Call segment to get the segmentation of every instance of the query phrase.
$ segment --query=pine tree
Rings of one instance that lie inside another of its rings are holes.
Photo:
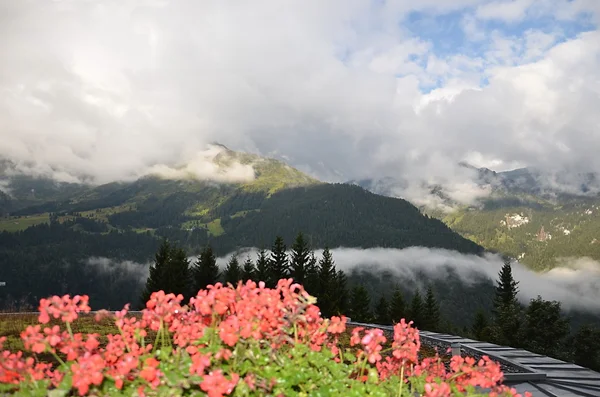
[[[345,274],[342,270],[337,270],[335,277],[334,285],[333,289],[334,293],[333,296],[335,297],[333,301],[332,312],[334,314],[345,314],[349,307],[349,293],[347,285],[347,278]]]
[[[430,331],[437,331],[439,326],[440,318],[440,311],[439,304],[435,297],[431,286],[429,286],[427,290],[423,313],[423,329]]]
[[[512,275],[512,271],[510,259],[506,258],[504,260],[504,264],[499,273],[499,279],[497,282],[496,290],[494,301],[494,313],[497,314],[504,308],[512,305],[517,304],[518,284],[514,279]]]
[[[500,271],[495,292],[493,311],[494,317],[494,326],[492,330],[492,342],[519,348],[521,344],[522,313],[522,309],[517,300],[518,284],[513,278],[510,260],[505,257],[503,266]]]
[[[240,267],[239,262],[235,253],[230,259],[224,272],[224,281],[226,285],[229,283],[236,287],[242,276],[242,270]]]
[[[485,340],[485,332],[488,325],[488,321],[484,311],[480,308],[476,313],[475,317],[474,322],[471,328],[471,332],[477,340]]]
[[[206,289],[207,285],[213,285],[217,283],[220,275],[219,268],[216,263],[216,259],[211,246],[207,245],[201,252],[197,260],[192,269],[193,282],[195,293],[202,289]]]
[[[415,327],[421,328],[424,321],[423,316],[424,307],[423,306],[423,301],[419,289],[417,289],[412,299],[411,303],[410,314],[410,318],[413,322]]]
[[[390,308],[389,304],[387,300],[383,294],[379,300],[377,305],[375,311],[376,322],[381,325],[391,325]]]
[[[306,280],[304,285],[307,292],[313,296],[318,298],[319,282],[319,275],[317,263],[317,260],[313,251],[311,251],[308,262],[306,268]]]
[[[186,254],[184,250],[172,245],[166,240],[164,240],[155,256],[155,260],[153,266],[151,266],[150,271],[142,297],[142,304],[145,305],[152,293],[161,290],[167,293],[181,294],[188,300],[190,293],[190,273],[189,262]]]
[[[403,295],[401,291],[397,285],[393,293],[390,303],[390,317],[393,324],[399,323],[403,318],[408,321],[406,309]]]
[[[289,275],[289,268],[288,257],[286,251],[286,246],[281,236],[277,236],[271,250],[271,255],[269,259],[269,281],[268,286],[272,288],[276,287],[280,279],[286,279]]]
[[[337,293],[335,284],[336,282],[336,271],[332,255],[328,248],[326,247],[323,252],[321,259],[319,260],[318,271],[317,303],[321,310],[323,316],[328,317],[334,315],[336,307],[336,293]]]
[[[373,321],[373,316],[370,308],[371,300],[368,292],[363,285],[356,285],[352,290],[350,302],[350,316],[352,321],[361,322],[369,322]]]
[[[171,251],[170,243],[166,240],[164,240],[155,255],[154,263],[149,270],[149,276],[147,279],[145,287],[141,297],[143,308],[149,299],[151,294],[164,288],[163,283],[164,277],[168,269],[170,259]]]
[[[171,262],[169,268],[169,270],[166,275],[169,285],[165,290],[165,292],[170,292],[176,294],[182,294],[186,300],[190,298],[192,286],[190,263],[187,254],[183,248],[173,247],[171,253]]]
[[[295,241],[291,248],[290,259],[290,274],[294,281],[302,285],[306,288],[305,284],[307,273],[307,268],[310,258],[310,251],[307,243],[304,238],[303,234],[300,232],[297,236]]]
[[[245,261],[243,265],[241,275],[242,281],[246,282],[249,280],[254,280],[256,273],[256,269],[253,262],[249,256],[248,256]]]
[[[258,254],[256,262],[256,267],[255,280],[257,283],[261,281],[265,282],[265,284],[268,284],[270,275],[269,270],[270,270],[269,263],[265,249],[261,249]]]

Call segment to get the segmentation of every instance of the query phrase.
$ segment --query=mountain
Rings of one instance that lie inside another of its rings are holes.
[[[523,168],[505,172],[497,172],[484,168],[477,168],[464,163],[460,165],[474,172],[473,183],[488,189],[489,194],[470,204],[463,204],[451,199],[442,186],[431,186],[430,193],[447,207],[441,208],[424,205],[420,207],[422,212],[441,220],[455,231],[488,249],[510,255],[534,270],[547,270],[560,265],[565,265],[573,258],[587,257],[600,260],[600,200],[597,176],[592,173],[549,173],[539,169]],[[400,186],[395,181],[387,179],[385,183],[367,180],[361,183],[376,192],[395,191],[391,186]]]
[[[150,262],[162,238],[168,238],[183,246],[191,254],[197,254],[209,241],[219,256],[249,246],[270,248],[276,235],[281,235],[289,245],[301,230],[314,248],[331,247],[395,247],[424,246],[450,249],[465,253],[482,254],[482,247],[454,232],[440,221],[424,215],[415,206],[404,200],[376,195],[357,186],[319,182],[282,162],[221,148],[212,161],[217,167],[214,176],[221,178],[233,164],[252,166],[253,176],[250,180],[217,182],[209,179],[200,180],[190,174],[190,167],[184,166],[168,173],[149,175],[130,182],[116,182],[97,186],[82,184],[66,184],[40,178],[4,176],[4,192],[8,196],[7,215],[0,219],[0,280],[7,282],[2,291],[15,299],[33,300],[37,297],[55,294],[94,291],[104,307],[114,307],[123,301],[124,280],[130,277],[141,277],[141,270],[130,264],[115,269],[94,258],[103,257],[119,261]],[[105,283],[98,282],[98,272],[121,275]]]

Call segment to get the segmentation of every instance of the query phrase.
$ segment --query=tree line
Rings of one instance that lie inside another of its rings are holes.
[[[232,254],[223,270],[218,267],[213,249],[208,243],[194,262],[190,261],[184,249],[164,240],[155,256],[141,299],[142,303],[147,301],[152,292],[160,290],[180,294],[188,299],[198,291],[218,282],[235,285],[239,282],[250,280],[257,282],[263,281],[267,287],[275,287],[279,279],[291,278],[296,282],[303,285],[308,292],[317,298],[322,315],[328,317],[332,315],[345,314],[354,321],[387,324],[395,323],[403,318],[412,318],[416,324],[430,330],[437,330],[440,324],[440,309],[432,288],[428,288],[424,298],[418,290],[410,301],[406,301],[399,287],[394,290],[389,300],[382,296],[373,309],[370,295],[364,285],[358,284],[351,286],[345,273],[336,267],[331,251],[326,247],[318,259],[303,234],[299,233],[289,251],[282,237],[276,237],[269,251],[261,249],[254,260],[248,256],[242,261],[238,254]]]
[[[519,291],[518,282],[513,277],[510,259],[505,259],[504,264],[500,271],[496,285],[492,313],[487,315],[482,309],[478,312],[468,335],[476,339],[502,345],[525,349],[540,354],[572,362],[591,369],[600,370],[600,328],[584,324],[575,333],[571,331],[570,320],[562,311],[560,302],[544,300],[541,296],[531,299],[528,305],[522,305],[517,298]]]
[[[210,245],[206,245],[195,261],[190,262],[184,249],[164,240],[155,256],[142,296],[142,302],[146,301],[152,292],[160,290],[182,294],[188,299],[198,291],[218,282],[234,284],[251,280],[257,282],[264,281],[267,287],[274,287],[281,278],[291,278],[302,285],[309,293],[317,298],[317,303],[324,317],[343,314],[355,321],[387,325],[396,323],[403,318],[414,323],[420,329],[436,332],[458,333],[479,340],[529,350],[533,352],[573,362],[592,369],[600,370],[600,329],[587,325],[582,326],[575,333],[571,332],[569,319],[563,314],[560,302],[543,300],[541,296],[531,300],[526,306],[519,303],[517,296],[519,292],[518,281],[514,280],[510,261],[506,259],[496,282],[492,313],[479,309],[471,326],[460,331],[441,313],[439,303],[430,284],[423,293],[418,288],[408,300],[398,284],[387,296],[383,294],[374,302],[364,284],[358,283],[351,285],[345,273],[336,267],[331,251],[326,247],[320,258],[316,257],[303,234],[299,233],[289,251],[282,237],[277,236],[269,251],[261,249],[254,260],[248,255],[242,262],[238,254],[233,254],[222,271],[217,264],[215,255]]]

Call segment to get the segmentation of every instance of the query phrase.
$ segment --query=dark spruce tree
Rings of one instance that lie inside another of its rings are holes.
[[[173,246],[166,240],[164,240],[155,256],[154,264],[150,267],[149,274],[141,299],[144,307],[153,292],[162,290],[166,293],[182,294],[187,300],[190,295],[190,272],[189,263],[185,251],[179,247]]]
[[[281,236],[277,236],[271,250],[271,254],[269,260],[269,281],[267,286],[273,288],[277,286],[278,281],[289,277],[289,267],[288,258],[286,250],[287,248],[282,237]]]
[[[311,251],[308,262],[306,268],[306,273],[305,288],[307,292],[313,296],[317,297],[319,286],[319,275],[317,261],[316,257],[313,251]]]
[[[503,266],[499,273],[499,280],[497,280],[497,285],[495,290],[494,305],[494,314],[498,314],[505,308],[518,304],[517,300],[518,288],[518,282],[514,280],[512,273],[511,263],[509,258],[505,258]]]
[[[399,287],[397,285],[394,289],[390,303],[390,317],[393,324],[399,323],[403,318],[408,322],[409,320],[407,314],[407,312],[403,295]]]
[[[436,299],[431,286],[429,286],[427,290],[424,306],[423,315],[423,329],[434,332],[439,330],[440,320],[440,311],[439,304]]]
[[[317,299],[317,304],[321,310],[322,315],[325,317],[329,317],[336,314],[337,305],[336,302],[337,298],[336,281],[336,271],[331,253],[327,247],[326,247],[323,252],[322,256],[319,261],[318,270],[318,286],[316,295]]]
[[[339,315],[344,314],[348,311],[349,307],[349,293],[347,283],[347,277],[342,270],[337,270],[334,285],[335,297],[333,309],[333,313]]]
[[[373,315],[370,308],[371,300],[368,292],[366,288],[362,285],[356,285],[352,290],[349,308],[349,313],[352,321],[361,322],[373,322]]]
[[[390,307],[388,302],[384,295],[382,295],[379,300],[376,306],[375,311],[375,319],[377,324],[384,325],[391,325]]]
[[[256,263],[256,271],[254,280],[258,283],[259,282],[265,282],[265,284],[269,284],[270,274],[269,260],[265,250],[261,249],[258,253]]]
[[[490,329],[490,340],[495,343],[515,347],[521,347],[521,341],[520,337],[522,333],[522,309],[517,299],[518,289],[518,283],[513,279],[510,259],[505,258],[504,264],[499,273],[499,277],[495,291],[495,295],[493,303],[494,325]]]
[[[487,333],[488,324],[488,320],[484,310],[480,308],[477,310],[473,324],[470,330],[475,339],[482,341],[488,338]]]
[[[310,258],[310,250],[308,244],[305,239],[303,234],[300,232],[297,236],[295,241],[291,248],[290,259],[290,274],[294,281],[302,285],[306,288],[307,270]]]
[[[256,269],[254,264],[250,257],[248,256],[245,261],[242,267],[241,276],[241,278],[243,282],[247,282],[249,280],[254,280],[256,273]]]
[[[237,286],[238,282],[242,279],[242,270],[237,259],[237,255],[233,254],[230,259],[223,273],[224,281],[227,286],[228,282],[234,286]]]
[[[198,292],[199,290],[204,289],[209,285],[213,285],[217,283],[220,275],[219,268],[216,262],[216,259],[211,246],[207,245],[201,252],[197,260],[192,269],[192,273],[194,288],[194,294]]]
[[[423,325],[424,321],[424,307],[422,298],[419,289],[417,289],[411,301],[410,314],[410,318],[414,323],[413,325],[421,329]]]

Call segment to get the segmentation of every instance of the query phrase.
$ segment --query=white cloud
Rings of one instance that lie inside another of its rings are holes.
[[[484,19],[497,19],[509,22],[514,22],[519,21],[525,18],[527,10],[535,3],[535,0],[497,0],[482,5],[477,8],[476,13],[477,17]]]
[[[179,167],[171,167],[163,164],[155,165],[149,168],[145,173],[157,175],[167,179],[187,179],[210,180],[219,182],[238,183],[242,183],[252,181],[255,177],[255,172],[252,164],[242,164],[238,161],[234,159],[229,159],[224,163],[218,161],[217,156],[222,155],[226,155],[224,148],[212,145],[209,145],[208,149],[204,151],[198,152],[191,158],[183,160]]]
[[[462,254],[455,251],[417,247],[402,249],[377,248],[367,249],[339,247],[331,250],[337,268],[346,271],[365,265],[374,266],[375,269],[392,271],[397,276],[413,282],[419,287],[423,287],[424,280],[419,279],[418,272],[422,272],[431,278],[445,280],[448,275],[448,268],[453,269],[463,282],[469,285],[480,282],[482,276],[495,283],[503,263],[499,256],[491,254],[480,256]],[[540,295],[547,300],[557,300],[562,303],[562,307],[568,310],[574,309],[600,311],[600,263],[587,258],[563,258],[557,268],[545,273],[537,273],[518,263],[513,264],[512,271],[514,279],[519,282],[519,290],[518,299],[525,304]],[[248,256],[255,260],[257,249],[246,249],[239,253],[238,260],[243,261]],[[220,266],[224,268],[231,255],[229,254],[217,259]],[[314,255],[321,256],[322,250],[316,250]]]
[[[600,103],[600,37],[597,30],[566,39],[560,28],[519,31],[488,31],[486,21],[491,18],[515,22],[553,11],[557,19],[575,18],[583,12],[598,12],[598,2],[575,1],[567,7],[560,1],[545,0],[508,2],[467,0],[390,1],[378,4],[365,0],[282,3],[270,0],[249,3],[226,1],[48,2],[3,2],[0,8],[0,45],[3,50],[0,70],[0,156],[14,161],[20,170],[71,181],[86,175],[97,182],[134,178],[150,170],[179,175],[177,168],[200,175],[215,173],[199,154],[208,142],[219,141],[234,149],[287,156],[291,163],[324,179],[341,181],[376,176],[402,176],[416,193],[424,180],[454,182],[457,194],[468,191],[457,163],[474,153],[499,164],[525,164],[543,168],[600,171],[600,164],[594,149],[600,145],[598,107]],[[408,13],[415,10],[431,16],[459,10],[456,26],[467,34],[467,40],[449,53],[441,51],[435,38],[409,30],[403,22]],[[251,176],[249,167],[238,167],[222,174],[227,181]],[[476,52],[470,45],[482,46]]]

